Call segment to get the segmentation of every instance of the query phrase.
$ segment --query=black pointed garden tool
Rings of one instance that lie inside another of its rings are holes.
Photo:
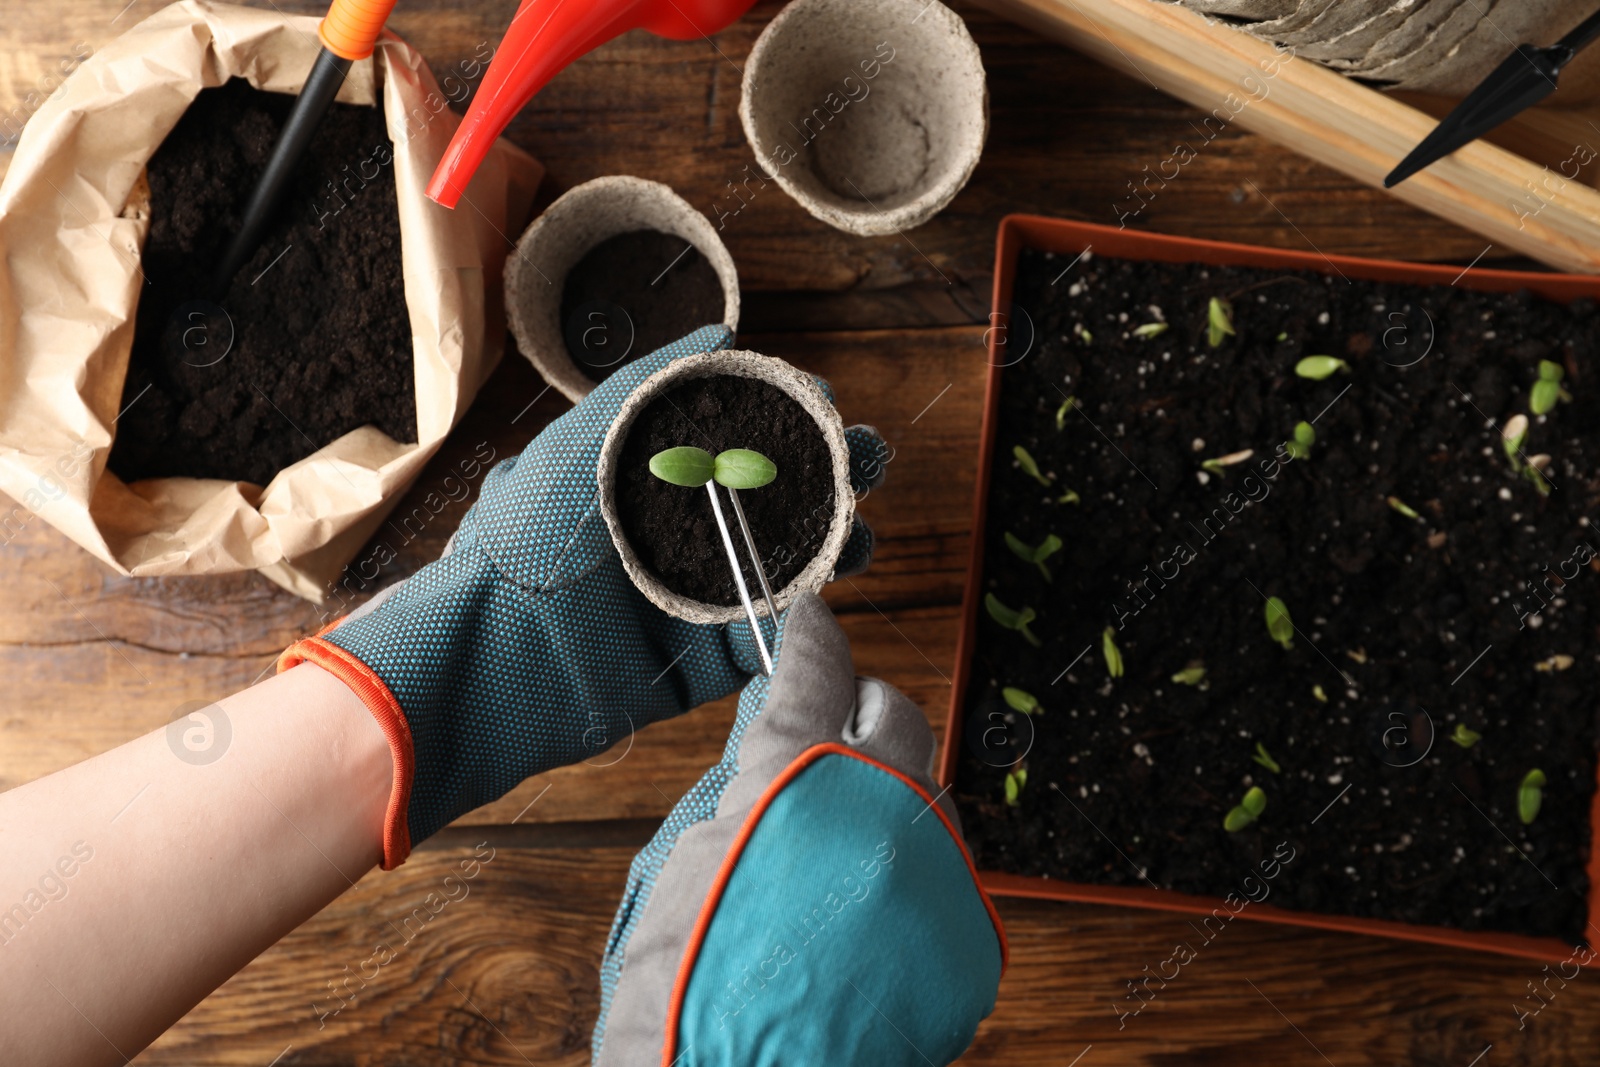
[[[1476,139],[1556,91],[1558,75],[1572,57],[1600,36],[1600,11],[1595,12],[1553,45],[1544,47],[1522,44],[1465,98],[1384,178],[1384,188],[1391,188],[1418,171]]]

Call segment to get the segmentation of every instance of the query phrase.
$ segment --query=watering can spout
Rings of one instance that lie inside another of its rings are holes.
[[[515,115],[560,71],[586,53],[629,30],[642,27],[669,39],[692,39],[720,31],[743,14],[754,0],[522,0],[461,124],[435,170],[427,191],[428,197],[448,208],[454,208],[495,141]]]

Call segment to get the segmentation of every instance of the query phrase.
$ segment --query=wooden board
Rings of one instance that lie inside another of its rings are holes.
[[[1188,144],[1192,150],[1204,151],[1211,131],[1234,124],[1253,131],[1370,185],[1380,186],[1383,178],[1435,125],[1434,116],[1309,61],[1300,60],[1255,37],[1177,5],[1150,0],[983,0],[984,5],[1194,104],[1209,114]],[[1596,155],[1590,144],[1598,138],[1584,115],[1569,115],[1554,120],[1535,118],[1529,130],[1543,127],[1565,154],[1551,159],[1526,159],[1485,140],[1473,142],[1394,188],[1392,195],[1485,235],[1489,240],[1560,269],[1589,273],[1600,271],[1600,194],[1576,176]],[[1154,190],[1180,177],[1186,155],[1170,153],[1155,166]],[[1140,198],[1129,198],[1126,210],[1138,211]],[[1133,180],[1143,186],[1149,175],[1143,172]]]
[[[1023,210],[1110,222],[1144,165],[1156,166],[1202,117],[1193,107],[963,3],[989,72],[992,126],[983,163],[947,211],[907,236],[861,239],[826,229],[771,186],[722,226],[742,278],[746,311],[741,341],[831,378],[847,421],[873,421],[897,449],[886,485],[862,504],[881,537],[878,562],[869,574],[827,592],[852,639],[857,667],[904,687],[937,725],[946,706],[969,521],[995,226],[1006,211]],[[576,1064],[586,1062],[600,947],[630,858],[672,803],[720,753],[732,707],[725,702],[641,732],[616,766],[571,768],[528,783],[433,838],[400,871],[370,876],[207,1000],[135,1062],[162,1066]],[[1155,971],[1192,932],[1179,916],[1010,900],[1001,905],[1015,954],[996,1012],[963,1062],[1011,1067],[1209,1064],[1469,1064],[1492,1042],[1479,1066],[1590,1064],[1600,1029],[1600,981],[1584,972],[1520,1033],[1510,1007],[1539,969],[1505,960],[1345,936],[1244,926],[1229,928],[1151,1004],[1119,1029],[1115,1004],[1147,966]],[[256,678],[286,643],[318,626],[320,610],[253,576],[168,580],[118,578],[37,520],[0,549],[0,664],[10,684],[0,702],[0,788],[9,788],[168,721],[184,701],[213,699]],[[574,65],[522,114],[509,134],[551,168],[542,200],[596,175],[627,172],[668,182],[712,219],[752,157],[737,123],[739,65],[780,4],[766,0],[714,43],[628,35]],[[1488,242],[1233,125],[1150,202],[1134,224],[1176,233],[1350,253],[1470,262]],[[0,41],[0,116],[21,106],[51,65],[81,42],[95,48],[161,5],[148,0],[60,0],[45,18],[12,19]],[[513,353],[398,511],[402,516],[481,442],[508,456],[566,407]],[[376,940],[482,839],[499,850],[466,900],[451,905],[345,1010],[318,1023],[329,983],[367,959]],[[498,36],[514,5],[500,0],[405,0],[391,23],[442,72]],[[362,596],[433,559],[466,507],[465,501],[431,517]],[[259,6],[315,13],[318,0],[261,0]]]

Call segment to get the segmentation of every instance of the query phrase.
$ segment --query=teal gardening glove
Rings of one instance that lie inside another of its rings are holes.
[[[650,722],[671,717],[736,690],[760,669],[749,624],[696,625],[671,617],[650,603],[628,580],[599,509],[596,467],[602,442],[626,395],[674,358],[730,347],[734,337],[721,326],[707,327],[616,371],[573,409],[551,423],[522,453],[492,468],[444,556],[325,633],[298,642],[283,654],[280,670],[310,661],[335,674],[364,700],[389,739],[396,769],[384,831],[384,870],[403,862],[413,846],[462,814],[503,795],[529,776],[587,758]],[[852,480],[861,493],[881,474],[884,445],[874,430],[857,426],[846,434],[852,449]],[[858,517],[836,572],[861,570],[871,556],[871,533]]]
[[[992,1011],[1005,958],[1004,932],[961,840],[956,812],[930,776],[936,743],[921,710],[880,680],[855,678],[846,637],[819,597],[800,596],[781,617],[774,673],[746,685],[723,758],[687,793],[634,863],[601,967],[602,1002],[592,1045],[594,1067],[761,1067],[860,1064],[897,1067],[949,1064],[967,1050],[980,1020]]]

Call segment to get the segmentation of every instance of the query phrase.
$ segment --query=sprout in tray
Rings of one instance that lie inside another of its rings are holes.
[[[1002,689],[1002,696],[1007,705],[1017,712],[1026,715],[1042,714],[1043,709],[1036,698],[1030,693],[1019,688],[1007,686]]]
[[[1291,440],[1285,442],[1284,449],[1289,457],[1296,460],[1305,460],[1310,458],[1312,446],[1316,438],[1314,427],[1309,422],[1301,421],[1294,428]]]
[[[1055,425],[1057,430],[1063,430],[1067,416],[1079,402],[1075,396],[1067,396],[1057,410],[1055,414]]]
[[[1387,504],[1391,509],[1408,518],[1419,522],[1423,521],[1420,514],[1398,497],[1391,495],[1387,497]]]
[[[1320,684],[1314,684],[1312,688],[1312,695],[1319,703],[1327,703],[1328,699],[1326,692]]]
[[[1560,384],[1564,376],[1564,371],[1561,365],[1548,360],[1539,360],[1538,377],[1530,391],[1529,400],[1529,409],[1535,415],[1543,415],[1553,410],[1559,401],[1571,401],[1572,397]]]
[[[1124,667],[1121,652],[1114,639],[1114,628],[1108,625],[1103,632],[1102,639],[1103,654],[1108,668],[1108,672],[1112,678],[1122,677],[1124,673]]]
[[[775,622],[779,613],[737,491],[759,488],[772,482],[778,476],[775,464],[761,453],[746,449],[728,449],[714,456],[703,449],[691,446],[679,446],[656,453],[649,461],[650,472],[663,481],[688,488],[706,488],[741,600],[752,629],[765,673],[770,676],[773,668],[771,657],[752,602],[715,486],[720,484],[727,490],[771,618]]]
[[[1031,477],[1047,488],[1051,485],[1050,480],[1043,474],[1032,456],[1023,446],[1019,445],[1013,447],[1013,455],[1021,469]]]
[[[1262,743],[1258,742],[1255,748],[1255,753],[1251,756],[1252,760],[1274,773],[1281,773],[1282,768],[1272,757]]]
[[[1573,656],[1565,654],[1554,654],[1534,664],[1534,670],[1545,673],[1552,673],[1558,671],[1564,671],[1570,668],[1575,661]]]
[[[1253,455],[1253,449],[1246,449],[1202,461],[1201,467],[1205,470],[1218,475],[1222,474],[1224,468],[1242,463],[1250,459]]]
[[[1068,489],[1055,501],[1060,504],[1076,504],[1080,503],[1080,497],[1078,493],[1070,489]]]
[[[1036,546],[1030,546],[1008,531],[1004,535],[1006,546],[1019,558],[1038,567],[1046,581],[1052,581],[1052,574],[1044,561],[1061,549],[1063,543],[1059,537],[1054,534],[1049,534]]]
[[[1296,363],[1294,370],[1299,377],[1315,380],[1323,380],[1338,372],[1349,372],[1349,364],[1344,360],[1328,355],[1311,355],[1303,358]]]
[[[1027,782],[1027,769],[1020,765],[1007,773],[1005,780],[1005,799],[1007,804],[1014,807],[1019,806],[1020,802],[1020,796]]]
[[[1539,814],[1542,804],[1542,790],[1547,783],[1545,773],[1536,768],[1529,771],[1520,782],[1518,793],[1518,812],[1520,820],[1524,825],[1533,823]]]
[[[1286,650],[1292,649],[1295,630],[1287,608],[1283,600],[1275,596],[1267,599],[1264,610],[1266,624],[1269,635]]]
[[[1018,632],[1034,647],[1041,647],[1042,643],[1031,631],[1028,624],[1038,617],[1036,613],[1031,607],[1024,606],[1020,611],[1014,611],[1002,603],[992,592],[985,596],[985,608],[991,618],[1004,628]]]
[[[1458,724],[1449,739],[1463,749],[1470,749],[1481,739],[1482,735],[1462,724]]]
[[[1507,420],[1501,432],[1503,449],[1514,470],[1520,471],[1522,467],[1521,452],[1529,427],[1529,419],[1524,415],[1518,414]]]
[[[1198,660],[1188,664],[1184,669],[1173,674],[1171,678],[1172,683],[1194,686],[1198,686],[1204,681],[1206,674],[1206,669]]]
[[[1224,829],[1231,833],[1238,832],[1257,820],[1266,808],[1266,795],[1260,787],[1252,786],[1244,795],[1240,803],[1228,812],[1224,821]]]
[[[1207,314],[1207,338],[1209,347],[1216,348],[1220,346],[1225,338],[1235,334],[1232,319],[1232,306],[1226,299],[1213,297],[1209,300]]]
[[[1169,324],[1165,322],[1153,322],[1138,326],[1132,331],[1133,336],[1143,339],[1149,339],[1159,336],[1169,328]]]

